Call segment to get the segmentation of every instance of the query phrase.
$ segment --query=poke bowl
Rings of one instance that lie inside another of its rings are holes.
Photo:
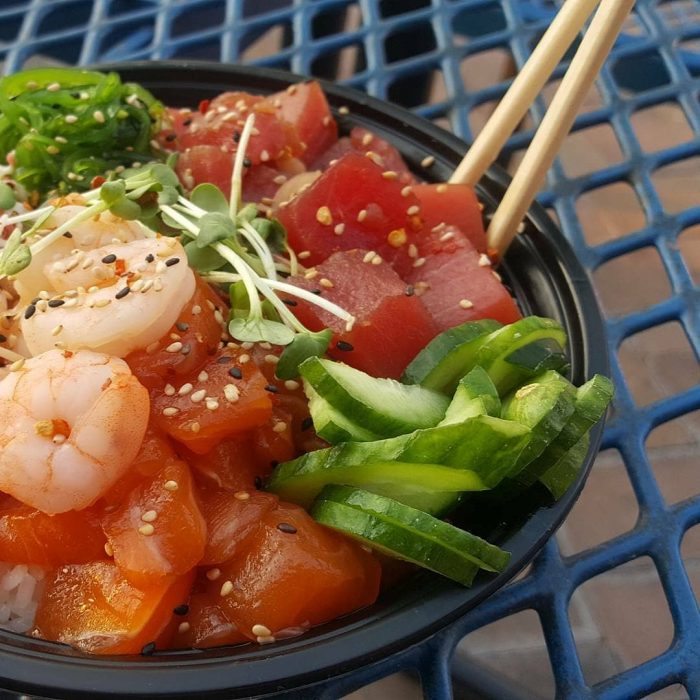
[[[535,489],[505,514],[492,505],[484,511],[479,534],[511,553],[510,562],[500,574],[479,575],[469,589],[425,571],[413,573],[381,593],[374,605],[306,631],[303,635],[262,646],[250,645],[163,652],[152,655],[90,656],[66,646],[4,631],[0,632],[0,686],[6,690],[52,697],[183,697],[191,695],[201,698],[262,696],[280,691],[310,687],[329,677],[352,672],[428,638],[476,606],[508,582],[529,563],[561,523],[580,493],[601,441],[602,426],[599,422],[592,430],[588,454],[573,483],[556,503]],[[569,378],[577,386],[596,373],[609,374],[603,321],[586,273],[560,231],[541,207],[534,204],[528,212],[523,233],[514,241],[498,268],[523,313],[553,318],[563,326],[568,337]],[[406,111],[353,90],[320,81],[342,134],[359,125],[395,145],[417,178],[430,182],[446,182],[468,146],[447,132]],[[167,105],[192,108],[228,90],[265,94],[281,91],[305,78],[274,70],[194,62],[168,61],[101,65],[99,71],[115,71],[125,80],[139,83]],[[493,212],[509,183],[508,175],[494,166],[476,188],[486,214]],[[453,521],[460,523],[459,511]]]

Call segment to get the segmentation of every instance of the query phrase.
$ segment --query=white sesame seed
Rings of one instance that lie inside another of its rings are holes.
[[[174,396],[176,392],[175,388],[170,384],[166,384],[165,388],[164,389],[164,394],[167,396]]]
[[[46,152],[51,155],[56,155],[60,153],[60,149],[56,146],[54,145],[50,145],[46,147]]]
[[[112,557],[114,556],[114,551],[112,545],[108,542],[107,541],[104,545],[104,550],[107,555],[107,556]]]
[[[264,625],[260,624],[256,624],[252,626],[251,631],[253,635],[258,636],[266,637],[272,635],[271,630]]]
[[[285,388],[289,390],[289,391],[293,391],[297,390],[300,386],[299,382],[289,379],[291,380],[286,380],[284,383]]]
[[[260,158],[261,162],[266,162],[270,160],[270,155],[268,151],[266,150],[262,150],[260,154]]]
[[[179,486],[178,482],[174,480],[169,480],[164,483],[164,488],[169,491],[173,492],[178,490]]]
[[[309,258],[311,255],[311,251],[305,250],[303,251],[302,251],[297,254],[297,258],[301,260]]]
[[[250,360],[250,355],[244,353],[239,356],[238,360],[239,364],[245,364],[249,362]]]
[[[473,308],[474,304],[470,300],[466,299],[462,299],[461,301],[460,299],[459,306],[463,309],[469,309]]]
[[[382,174],[383,179],[388,180],[395,180],[398,178],[398,174],[394,171],[384,171]]]
[[[341,235],[344,233],[345,229],[345,224],[343,223],[338,223],[334,228],[334,233],[337,235]]]
[[[194,305],[191,311],[192,315],[199,315],[201,312],[202,311],[201,306],[197,305]]]
[[[138,528],[139,533],[145,536],[149,536],[154,534],[155,530],[154,526],[150,523],[146,523]]]
[[[418,257],[414,262],[412,267],[416,268],[420,267],[424,265],[426,261],[426,258],[422,257]]]
[[[418,250],[416,246],[416,245],[411,243],[408,247],[408,256],[412,258],[414,258],[418,257]]]
[[[198,381],[200,382],[204,382],[208,381],[209,377],[208,373],[204,370],[199,373],[198,377]]]
[[[172,343],[165,348],[167,353],[176,353],[181,351],[183,347],[183,346],[182,342],[178,341]]]
[[[163,409],[162,414],[167,417],[171,417],[179,413],[179,409],[176,407],[167,407]]]
[[[206,407],[208,410],[213,411],[218,410],[219,406],[219,402],[216,399],[212,398],[207,398],[205,402]]]
[[[232,592],[234,587],[232,581],[228,580],[223,583],[221,587],[220,592],[221,597],[226,597]]]
[[[93,113],[93,118],[99,123],[105,123],[106,120],[103,112],[99,110],[95,110]]]
[[[357,221],[361,223],[362,222],[366,219],[367,215],[367,213],[366,209],[362,209],[357,215]]]
[[[228,402],[232,403],[236,402],[239,398],[239,390],[235,385],[231,384],[224,385],[224,396]]]
[[[204,400],[206,396],[206,389],[201,389],[196,391],[190,395],[190,400],[194,403],[198,403]]]
[[[407,215],[411,216],[416,215],[419,213],[420,209],[421,208],[417,205],[411,205],[406,211]]]
[[[191,432],[195,433],[195,434],[200,432],[201,428],[201,426],[199,422],[195,421],[190,424],[190,428]]]
[[[276,639],[275,637],[271,635],[267,636],[260,636],[256,637],[256,640],[258,644],[263,645],[273,643],[277,640]]]
[[[323,225],[327,226],[332,224],[333,220],[331,212],[328,206],[322,206],[317,209],[316,216],[316,220]]]
[[[273,428],[273,432],[278,433],[282,433],[286,431],[287,429],[287,423],[283,421],[279,421],[274,424]]]
[[[50,92],[54,92],[58,91],[62,88],[61,87],[60,83],[56,82],[52,82],[54,83],[49,84],[46,89]]]
[[[26,358],[21,358],[13,362],[9,367],[9,371],[11,372],[15,372],[21,370],[24,365],[26,361]]]
[[[430,155],[429,155],[422,159],[421,164],[422,167],[427,168],[433,165],[435,161],[435,160],[434,156]]]
[[[179,624],[178,629],[178,633],[182,634],[188,632],[190,629],[190,623],[185,621]]]
[[[375,251],[369,251],[364,255],[363,259],[363,263],[368,263],[372,261],[376,254]]]
[[[487,254],[482,253],[479,258],[478,263],[479,267],[486,267],[491,265],[491,262]]]
[[[402,196],[405,197],[409,196],[412,192],[413,191],[411,186],[407,185],[402,188],[401,193]]]
[[[51,334],[51,335],[55,337],[61,333],[63,329],[63,325],[59,324],[52,329]]]
[[[234,497],[238,500],[244,501],[249,499],[250,498],[250,494],[248,492],[244,491],[239,491],[234,493]]]
[[[334,286],[333,282],[327,278],[321,278],[319,281],[320,286],[321,286],[328,289],[335,287]]]
[[[348,107],[346,106],[341,106],[338,110],[339,114],[344,115],[350,114],[349,113],[350,111]]]
[[[150,523],[154,522],[157,519],[158,515],[157,511],[153,510],[148,510],[141,515],[141,519],[143,522]]]
[[[184,396],[190,393],[193,389],[193,385],[190,383],[186,383],[181,386],[177,393],[181,396]]]
[[[221,573],[220,569],[216,568],[215,568],[208,570],[205,575],[209,579],[207,580],[213,581],[219,578],[221,574]]]
[[[371,264],[376,266],[382,264],[383,260],[381,256],[375,254],[371,261]]]

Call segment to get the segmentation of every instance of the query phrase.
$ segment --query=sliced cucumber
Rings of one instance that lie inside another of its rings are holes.
[[[450,399],[441,394],[420,386],[408,386],[391,379],[376,378],[342,363],[316,357],[311,357],[303,362],[299,368],[305,387],[310,387],[334,409],[362,428],[382,437],[389,437],[409,433],[417,429],[435,426],[444,416]]]
[[[567,354],[558,342],[550,338],[546,338],[518,348],[504,359],[509,365],[513,365],[522,372],[524,381],[531,377],[551,369],[564,375],[569,368],[569,362]]]
[[[324,489],[310,513],[319,522],[351,536],[381,552],[416,564],[468,586],[472,583],[476,570],[480,568],[493,572],[501,572],[508,563],[510,554],[480,538],[420,511],[388,498],[357,489],[339,486],[331,486]]]
[[[411,362],[404,371],[402,381],[407,384],[419,384],[425,387],[451,395],[460,379],[474,366],[473,358],[483,342],[491,334],[503,326],[495,320],[486,319],[477,321],[468,322],[445,331],[432,340]]]
[[[575,410],[576,390],[570,382],[552,369],[534,378],[532,382],[519,388],[505,399],[501,414],[503,418],[523,424],[531,430],[530,440],[521,453],[512,471],[508,476],[517,478],[524,468],[541,455],[544,450],[560,433]]]
[[[373,441],[379,439],[377,435],[359,426],[333,407],[324,399],[315,392],[312,387],[308,386],[304,389],[309,399],[309,409],[316,433],[329,443],[334,444],[350,441]]]
[[[564,330],[559,323],[551,319],[534,316],[530,316],[519,320],[492,333],[482,344],[475,355],[473,364],[483,367],[489,374],[502,397],[514,388],[538,373],[537,367],[549,357],[552,351],[552,341],[562,348],[566,345],[567,338]],[[530,352],[540,358],[535,362],[531,356],[526,362],[523,355],[518,356],[520,350],[535,343]],[[546,344],[541,343],[548,340]]]
[[[312,452],[277,466],[266,487],[283,498],[304,505],[311,503],[323,486],[335,483],[351,483],[373,491],[376,483],[383,494],[418,505],[427,512],[441,513],[457,502],[459,492],[493,487],[512,469],[529,438],[529,430],[521,424],[487,416],[478,416],[456,424],[416,431],[410,434],[373,442],[350,442]],[[429,465],[431,478],[427,479],[421,475],[422,465]],[[393,468],[391,463],[415,464],[415,471],[402,466]],[[350,473],[356,467],[360,475],[354,478]],[[465,472],[463,476],[452,475],[452,471]],[[445,468],[445,472],[437,470],[438,466]]]
[[[559,460],[540,477],[540,481],[546,486],[556,500],[562,497],[576,478],[587,455],[590,442],[589,433],[585,433],[572,447],[561,456]]]
[[[517,476],[518,481],[528,486],[532,484],[561,460],[572,447],[577,444],[593,425],[599,421],[605,413],[614,393],[613,383],[606,377],[602,375],[597,375],[576,390],[574,410],[558,435],[550,443],[538,458],[530,462]]]
[[[446,425],[459,422],[478,415],[500,416],[501,402],[496,388],[486,371],[479,367],[475,367],[464,377],[460,381],[450,404],[446,412],[445,417],[438,425]]]

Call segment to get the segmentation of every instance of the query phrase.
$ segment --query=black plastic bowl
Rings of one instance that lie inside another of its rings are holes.
[[[470,590],[424,571],[414,575],[382,596],[374,606],[313,629],[297,638],[262,647],[252,645],[200,651],[170,652],[147,657],[92,657],[60,645],[8,633],[0,633],[0,684],[5,689],[53,697],[84,698],[109,697],[251,697],[302,686],[360,668],[420,641],[469,611],[508,581],[531,560],[563,520],[579,494],[599,446],[602,426],[594,428],[588,460],[578,479],[561,500],[552,505],[541,505],[536,498],[526,504],[520,517],[503,522],[499,517],[483,532],[513,554],[508,569],[499,575],[480,575]],[[540,206],[533,206],[528,215],[525,234],[515,239],[501,267],[524,312],[553,317],[562,322],[569,336],[573,382],[580,383],[596,372],[608,373],[609,367],[602,318],[587,276],[561,233]],[[326,82],[322,85],[343,129],[356,125],[368,127],[397,146],[415,172],[427,180],[446,181],[467,148],[465,143],[437,127],[397,107]],[[124,79],[141,83],[167,104],[175,106],[196,106],[198,102],[230,89],[261,93],[277,91],[304,78],[272,70],[192,62],[145,62],[97,67],[118,71]],[[502,195],[509,177],[494,167],[479,186],[479,193],[487,208],[493,208]],[[428,153],[435,157],[435,164],[426,170],[419,164]],[[349,114],[338,115],[340,106],[348,107]]]

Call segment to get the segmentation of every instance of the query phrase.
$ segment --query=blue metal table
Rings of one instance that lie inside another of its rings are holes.
[[[639,519],[630,531],[568,557],[551,540],[527,574],[426,643],[329,684],[319,694],[333,698],[400,670],[418,671],[427,698],[452,698],[451,657],[456,645],[474,630],[522,611],[535,610],[540,619],[551,663],[557,698],[641,698],[672,685],[683,696],[700,697],[700,614],[680,548],[685,533],[700,521],[700,499],[696,493],[670,505],[654,475],[646,443],[651,431],[700,408],[700,386],[693,385],[639,406],[619,356],[622,342],[670,322],[681,324],[697,364],[700,353],[700,291],[677,237],[700,222],[700,196],[673,213],[665,208],[653,175],[657,170],[700,155],[700,6],[696,0],[638,0],[634,16],[597,82],[601,101],[577,119],[577,131],[603,125],[612,129],[622,154],[615,163],[578,176],[569,175],[560,161],[553,166],[542,202],[556,213],[565,233],[589,272],[648,248],[656,249],[671,290],[667,298],[645,309],[609,316],[607,326],[617,397],[604,439],[604,449],[616,449],[624,462],[639,508]],[[144,0],[3,0],[0,4],[0,58],[7,73],[28,65],[52,62],[83,64],[142,59],[191,58],[272,66],[340,81],[403,105],[450,128],[467,141],[472,139],[473,114],[501,97],[509,84],[506,77],[467,91],[460,68],[465,61],[502,48],[521,66],[560,3],[549,0]],[[569,616],[569,604],[576,590],[592,578],[642,556],[654,560],[675,628],[669,649],[643,663],[591,685],[585,678]],[[587,239],[576,211],[580,199],[618,182],[631,187],[644,212],[644,225],[600,242]],[[679,105],[693,133],[682,144],[649,151],[642,148],[631,121],[638,111],[672,102]],[[459,697],[529,698],[479,667],[454,667]],[[527,125],[510,140],[504,159],[526,146],[533,132]],[[530,127],[541,119],[546,104],[541,99],[532,106]]]

